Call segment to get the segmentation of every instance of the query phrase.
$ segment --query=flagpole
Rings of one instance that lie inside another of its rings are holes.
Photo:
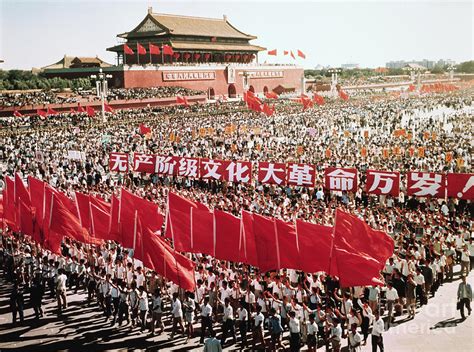
[[[329,263],[328,274],[330,271],[332,262],[333,252],[335,236],[336,223],[337,219],[337,215],[338,209],[336,208],[335,218],[333,228],[333,234],[331,242],[330,254],[329,259]]]
[[[150,44],[149,42],[149,52],[150,60],[150,64],[152,64],[152,58]]]
[[[164,64],[164,57],[163,50],[163,46],[162,44],[161,51],[162,64]]]
[[[137,41],[137,63],[139,66],[139,58],[140,56],[139,49],[138,45],[139,47],[139,43]]]

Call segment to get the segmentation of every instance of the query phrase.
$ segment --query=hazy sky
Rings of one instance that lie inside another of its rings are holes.
[[[302,50],[307,56],[306,60],[297,60],[298,64],[310,68],[319,64],[336,66],[351,62],[358,63],[364,67],[384,66],[387,61],[405,59],[452,59],[459,62],[473,59],[473,1],[350,1],[226,1],[187,1],[97,0],[93,1],[59,0],[42,1],[38,0],[0,0],[0,59],[6,60],[0,67],[5,69],[41,67],[57,61],[65,54],[77,56],[98,56],[112,63],[116,62],[115,55],[104,50],[117,43],[116,34],[131,30],[146,16],[148,6],[153,6],[154,12],[210,17],[221,17],[226,14],[230,22],[242,31],[258,36],[254,43],[270,49]],[[261,53],[260,62],[293,62],[289,57],[273,58]]]

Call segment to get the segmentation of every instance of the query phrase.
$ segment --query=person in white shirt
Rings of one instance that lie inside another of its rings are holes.
[[[67,277],[65,274],[63,269],[58,269],[58,275],[56,279],[56,290],[58,309],[59,314],[62,314],[62,310],[67,308],[66,286]]]
[[[236,337],[234,325],[234,318],[233,307],[231,306],[229,297],[227,297],[224,302],[223,322],[222,331],[222,336],[221,340],[223,347],[225,344],[226,339],[229,334],[233,337],[234,345],[236,342]]]
[[[152,318],[151,331],[151,335],[154,336],[155,327],[157,324],[160,329],[159,335],[160,334],[164,331],[164,326],[162,322],[162,303],[161,292],[160,288],[156,288],[154,293],[152,297]]]
[[[300,322],[298,318],[296,318],[296,315],[294,311],[290,311],[288,314],[290,318],[289,320],[290,340],[290,351],[295,352],[295,351],[299,351],[301,347],[301,338],[300,333],[301,331],[300,326]]]
[[[206,334],[206,330],[207,328],[212,336],[213,332],[212,321],[212,308],[210,304],[209,303],[209,298],[205,296],[204,301],[204,302],[201,308],[201,334],[200,343],[203,344],[204,342],[204,338]]]
[[[336,319],[333,319],[333,323],[331,324],[330,331],[330,338],[329,340],[332,346],[332,351],[336,352],[340,352],[342,333],[342,329],[340,325],[339,326],[339,321],[336,317]]]
[[[194,312],[196,307],[193,295],[191,292],[186,292],[186,298],[184,302],[183,301],[184,314],[186,326],[187,340],[188,340],[193,337],[194,331],[193,327],[194,319]]]
[[[115,325],[119,308],[120,300],[120,294],[118,285],[118,281],[115,277],[112,282],[111,295],[113,310],[113,320],[111,324],[112,326]]]
[[[140,313],[141,327],[140,331],[142,332],[145,330],[146,326],[148,307],[148,296],[143,286],[139,286],[139,307]]]
[[[397,290],[393,287],[391,282],[388,282],[385,294],[387,302],[388,316],[388,327],[393,322],[392,319],[393,319],[392,315],[394,306],[397,302],[399,297],[398,294]]]
[[[362,339],[361,335],[357,332],[357,323],[356,325],[355,323],[351,325],[351,329],[348,335],[349,345],[349,352],[356,352],[361,351],[361,345]]]
[[[377,347],[379,347],[381,352],[385,351],[384,350],[383,341],[382,335],[384,331],[384,324],[383,320],[380,316],[379,312],[375,311],[374,321],[372,331],[372,351],[375,352],[377,351]]]
[[[256,347],[257,342],[258,343],[262,346],[264,346],[263,330],[264,318],[265,320],[263,313],[262,315],[262,310],[261,306],[257,306],[257,310],[254,316],[253,340],[253,348],[255,351]]]
[[[469,274],[470,270],[471,263],[470,262],[470,256],[471,254],[468,248],[468,246],[466,243],[463,247],[461,255],[461,265],[460,276],[465,275],[467,276]]]
[[[416,288],[416,294],[421,306],[424,304],[425,300],[424,296],[425,296],[424,288],[425,284],[425,279],[422,273],[420,268],[416,268],[416,275],[414,275],[414,280],[417,285]]]
[[[247,328],[248,316],[248,312],[244,305],[242,301],[241,300],[240,305],[240,306],[237,310],[237,319],[238,323],[239,331],[241,335],[241,349],[246,348],[247,344]]]
[[[318,344],[318,326],[315,320],[315,315],[316,314],[313,313],[309,314],[309,320],[307,323],[307,339],[308,351],[311,352],[315,352],[317,348]]]
[[[178,297],[178,292],[174,292],[172,298],[172,309],[171,313],[173,317],[173,323],[172,332],[170,337],[171,339],[175,336],[176,329],[179,324],[181,331],[181,333],[184,334],[183,317],[182,306],[181,302]]]

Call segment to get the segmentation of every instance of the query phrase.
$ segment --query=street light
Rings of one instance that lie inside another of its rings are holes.
[[[343,69],[339,68],[330,68],[329,70],[328,68],[328,73],[331,73],[331,92],[333,96],[336,96],[337,94],[337,86],[336,88],[338,81],[338,73],[341,73]]]
[[[99,71],[98,75],[91,75],[90,77],[95,80],[96,80],[96,83],[97,97],[101,98],[101,104],[102,118],[103,122],[107,122],[106,116],[105,113],[105,107],[104,105],[107,94],[108,88],[108,84],[107,79],[111,79],[113,75],[103,73],[102,68],[100,68]]]

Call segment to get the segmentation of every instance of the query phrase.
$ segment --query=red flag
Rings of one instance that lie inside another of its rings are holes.
[[[149,50],[150,54],[155,55],[159,55],[161,52],[159,46],[153,45],[154,44],[149,44]]]
[[[288,223],[278,219],[275,219],[274,218],[278,241],[280,268],[284,268],[299,269],[299,253],[298,246],[296,229],[294,223]]]
[[[111,203],[106,202],[102,199],[96,196],[90,195],[89,194],[89,199],[91,206],[92,204],[96,206],[100,209],[108,213],[112,212],[111,211]]]
[[[340,98],[344,100],[345,101],[347,101],[349,98],[348,94],[346,93],[342,90],[340,90],[339,93]]]
[[[314,94],[313,99],[313,100],[316,104],[320,106],[323,105],[324,105],[325,102],[324,97],[320,96],[322,95]]]
[[[93,107],[91,106],[87,106],[86,109],[87,114],[89,117],[93,117],[95,115],[95,111]]]
[[[305,59],[306,57],[304,53],[302,51],[298,50],[297,51],[297,55],[302,58]]]
[[[195,208],[197,206],[192,202],[172,192],[169,192],[168,197],[168,206],[166,232],[165,236],[173,239],[174,248],[179,251],[191,251],[191,208]]]
[[[189,259],[173,250],[168,244],[147,227],[143,227],[143,230],[140,232],[139,236],[142,249],[137,251],[138,253],[142,252],[142,260],[145,265],[150,267],[156,271],[159,274],[176,284],[180,287],[187,291],[194,291],[195,287],[194,270],[194,263]],[[140,231],[142,228],[140,225]]]
[[[109,105],[110,104],[104,103],[104,108],[105,112],[114,113],[114,109]]]
[[[219,259],[237,262],[240,260],[239,252],[240,236],[240,219],[227,212],[215,209],[214,212],[214,220],[215,244],[214,242],[215,257]]]
[[[55,115],[59,113],[52,108],[48,107],[47,110],[47,114],[50,115]]]
[[[297,220],[296,223],[296,227],[299,251],[299,268],[297,269],[310,273],[321,271],[328,272],[330,263],[330,254],[333,241],[333,227],[319,225]],[[332,263],[334,268],[337,268],[336,262]],[[336,270],[330,271],[335,275]]]
[[[80,113],[85,113],[86,111],[78,102],[77,112]]]
[[[258,259],[254,232],[253,225],[253,214],[246,211],[242,211],[241,216],[241,226],[240,224],[241,232],[240,257],[242,262],[258,267]]]
[[[45,192],[46,183],[40,180],[30,176],[28,178],[28,182],[30,195],[31,205],[33,209],[35,214],[36,222],[38,226],[42,226],[43,216],[43,212]]]
[[[120,242],[120,233],[119,220],[120,204],[120,200],[114,195],[112,195],[109,225],[108,233],[109,231],[108,239],[113,240]]]
[[[141,135],[145,135],[151,133],[151,129],[150,127],[146,127],[144,124],[140,124],[139,127],[139,132]]]
[[[126,54],[133,55],[134,53],[134,51],[126,44],[124,44],[123,49],[124,49],[124,53]]]
[[[19,202],[19,228],[21,232],[25,234],[34,238],[34,225],[32,209],[21,200]]]
[[[190,106],[189,105],[188,101],[186,97],[177,96],[176,99],[176,103],[179,104],[186,106]]]
[[[17,205],[17,209],[18,209],[19,203],[20,200],[24,202],[27,207],[30,207],[31,205],[30,195],[23,181],[17,173],[15,175],[15,183],[14,181],[15,187],[15,204]]]
[[[99,239],[108,240],[113,240],[116,239],[109,236],[109,230],[110,214],[107,212],[101,209],[97,206],[93,204],[90,204],[90,212],[91,228],[91,232],[95,238]]]
[[[273,49],[275,50],[271,50],[266,53],[269,55],[276,56],[277,54],[277,49]]]
[[[214,255],[214,214],[204,205],[196,201],[196,207],[191,207],[191,245],[193,253],[202,253],[210,255]]]
[[[159,209],[158,205],[137,196],[122,188],[120,202],[119,222],[121,226],[121,242],[124,247],[129,248],[135,248],[136,243],[137,225],[138,217],[140,218],[143,226],[149,228],[153,231],[160,231],[163,223],[163,216],[159,213]]]
[[[162,48],[164,56],[165,55],[173,55],[174,52],[171,46],[167,45],[163,45]]]
[[[262,109],[266,116],[268,116],[268,117],[273,115],[274,113],[274,109],[273,109],[265,103],[264,102],[263,108],[264,109]]]
[[[87,230],[82,227],[77,217],[65,206],[57,195],[53,193],[52,199],[51,210],[50,225],[49,223],[50,233],[55,232],[64,236],[74,239],[83,243],[89,243],[96,244],[100,243],[90,236]],[[57,242],[49,244],[54,247],[57,247]],[[55,236],[55,240],[57,240],[59,236]]]
[[[277,94],[274,92],[270,91],[265,93],[265,97],[268,99],[278,99],[278,94]]]
[[[18,229],[16,219],[17,214],[15,204],[15,184],[14,180],[7,176],[5,179],[5,188],[3,191],[3,204],[4,212],[3,216],[6,223],[12,230],[17,231]]]
[[[364,253],[378,261],[382,269],[387,259],[393,255],[394,245],[393,239],[384,232],[372,229],[366,222],[360,219],[355,216],[337,209],[335,228],[335,245],[348,250],[352,250],[355,253]]]
[[[284,49],[284,54],[285,56],[289,54],[289,51],[285,50]]]
[[[14,110],[13,115],[15,117],[20,117],[24,116],[17,110]]]
[[[41,109],[37,109],[37,115],[42,116],[40,117],[45,117],[47,116],[47,112],[46,111]]]
[[[295,58],[293,51],[290,51],[290,55],[294,60]]]
[[[146,52],[146,48],[141,45],[142,44],[137,43],[137,51],[139,55],[144,55],[148,52]]]
[[[279,252],[277,239],[277,235],[275,229],[275,224],[273,220],[257,214],[253,214],[253,228],[255,239],[258,261],[258,266],[262,272],[265,272],[279,268]]]
[[[89,196],[76,191],[75,196],[77,211],[80,223],[82,227],[88,230],[90,230],[90,205]]]

